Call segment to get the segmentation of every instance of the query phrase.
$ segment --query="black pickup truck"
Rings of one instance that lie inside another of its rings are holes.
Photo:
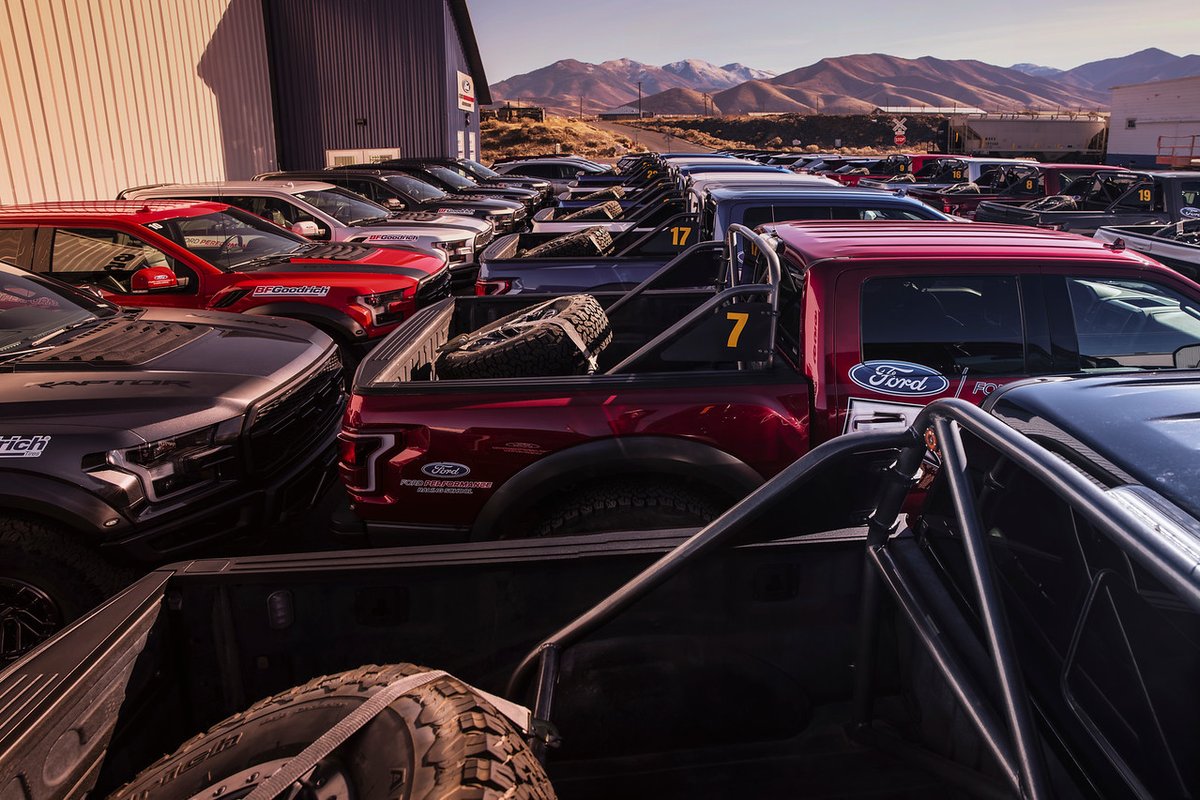
[[[954,398],[931,404],[908,429],[850,434],[820,446],[700,531],[656,531],[383,550],[185,562],[151,574],[0,675],[0,784],[11,798],[270,798],[511,797],[1104,798],[1195,797],[1200,791],[1200,491],[1193,451],[1200,374],[1187,372],[1048,379],[1005,387],[988,399],[991,414]],[[867,527],[799,534],[796,511],[804,502],[843,503],[840,486],[866,479],[882,481]]]
[[[1125,172],[1099,172],[1064,189],[1063,193],[1023,203],[1008,203],[997,201],[982,201],[976,208],[974,219],[979,222],[997,222],[1042,227],[1090,235],[1103,226],[1161,224],[1200,217],[1200,173],[1184,171],[1143,173]]]

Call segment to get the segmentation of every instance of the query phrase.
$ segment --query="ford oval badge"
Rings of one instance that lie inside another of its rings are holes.
[[[433,462],[425,465],[421,467],[421,472],[429,477],[440,478],[460,478],[469,475],[471,471],[469,467],[460,463],[450,462]]]
[[[849,370],[849,379],[859,386],[878,393],[897,396],[918,397],[938,394],[949,388],[949,379],[927,366],[908,362],[876,360],[859,363]]]
[[[1200,208],[1188,206],[1180,209],[1180,216],[1187,218],[1196,219],[1200,218]]]

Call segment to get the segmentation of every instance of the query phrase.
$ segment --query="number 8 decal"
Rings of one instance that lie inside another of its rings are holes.
[[[748,321],[750,315],[746,312],[727,312],[726,316],[728,320],[733,321],[734,325],[727,340],[727,348],[736,348],[741,335]]]

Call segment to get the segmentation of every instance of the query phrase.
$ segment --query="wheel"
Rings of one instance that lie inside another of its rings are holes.
[[[99,553],[80,544],[77,535],[41,520],[4,514],[0,519],[0,666],[20,657],[63,627],[125,586],[133,577],[132,571],[111,564]]]
[[[533,377],[578,374],[591,370],[589,358],[572,338],[572,331],[593,357],[610,343],[612,335],[608,317],[593,296],[582,294],[565,296],[544,302],[502,318],[471,333],[459,336],[445,344],[435,363],[437,377],[444,379]]]
[[[280,796],[308,800],[360,800],[497,797],[532,800],[555,797],[544,771],[515,728],[488,702],[452,676],[443,676],[405,693]],[[383,687],[405,676],[427,671],[424,667],[402,664],[366,667],[317,679],[266,699],[189,740],[111,795],[109,800],[181,800],[220,797],[224,800],[239,800]],[[203,769],[189,769],[203,759]]]
[[[604,531],[701,527],[717,517],[731,505],[686,486],[629,479],[610,482],[574,491],[554,505],[533,528],[532,536],[547,536],[592,533]]]

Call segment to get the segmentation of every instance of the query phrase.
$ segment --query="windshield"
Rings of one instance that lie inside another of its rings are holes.
[[[196,216],[184,216],[147,223],[147,227],[168,238],[219,269],[230,271],[247,262],[270,257],[285,257],[310,245],[308,240],[241,209],[231,208],[225,211]]]
[[[386,219],[390,213],[387,209],[359,195],[342,188],[329,188],[331,189],[297,192],[294,196],[333,217],[340,223],[347,226],[359,225],[372,221]]]
[[[0,358],[24,352],[59,333],[95,320],[112,316],[117,313],[116,307],[104,301],[70,289],[60,284],[31,274],[0,261]]]
[[[502,177],[499,173],[491,169],[476,161],[469,159],[463,159],[460,163],[471,173],[481,178],[495,178]]]
[[[466,178],[447,168],[435,165],[430,165],[424,168],[437,178],[453,188],[462,190],[479,189],[478,184]]]
[[[427,202],[446,199],[448,194],[440,188],[412,176],[401,174],[390,174],[382,177],[384,181],[396,189],[409,195],[420,202]]]

